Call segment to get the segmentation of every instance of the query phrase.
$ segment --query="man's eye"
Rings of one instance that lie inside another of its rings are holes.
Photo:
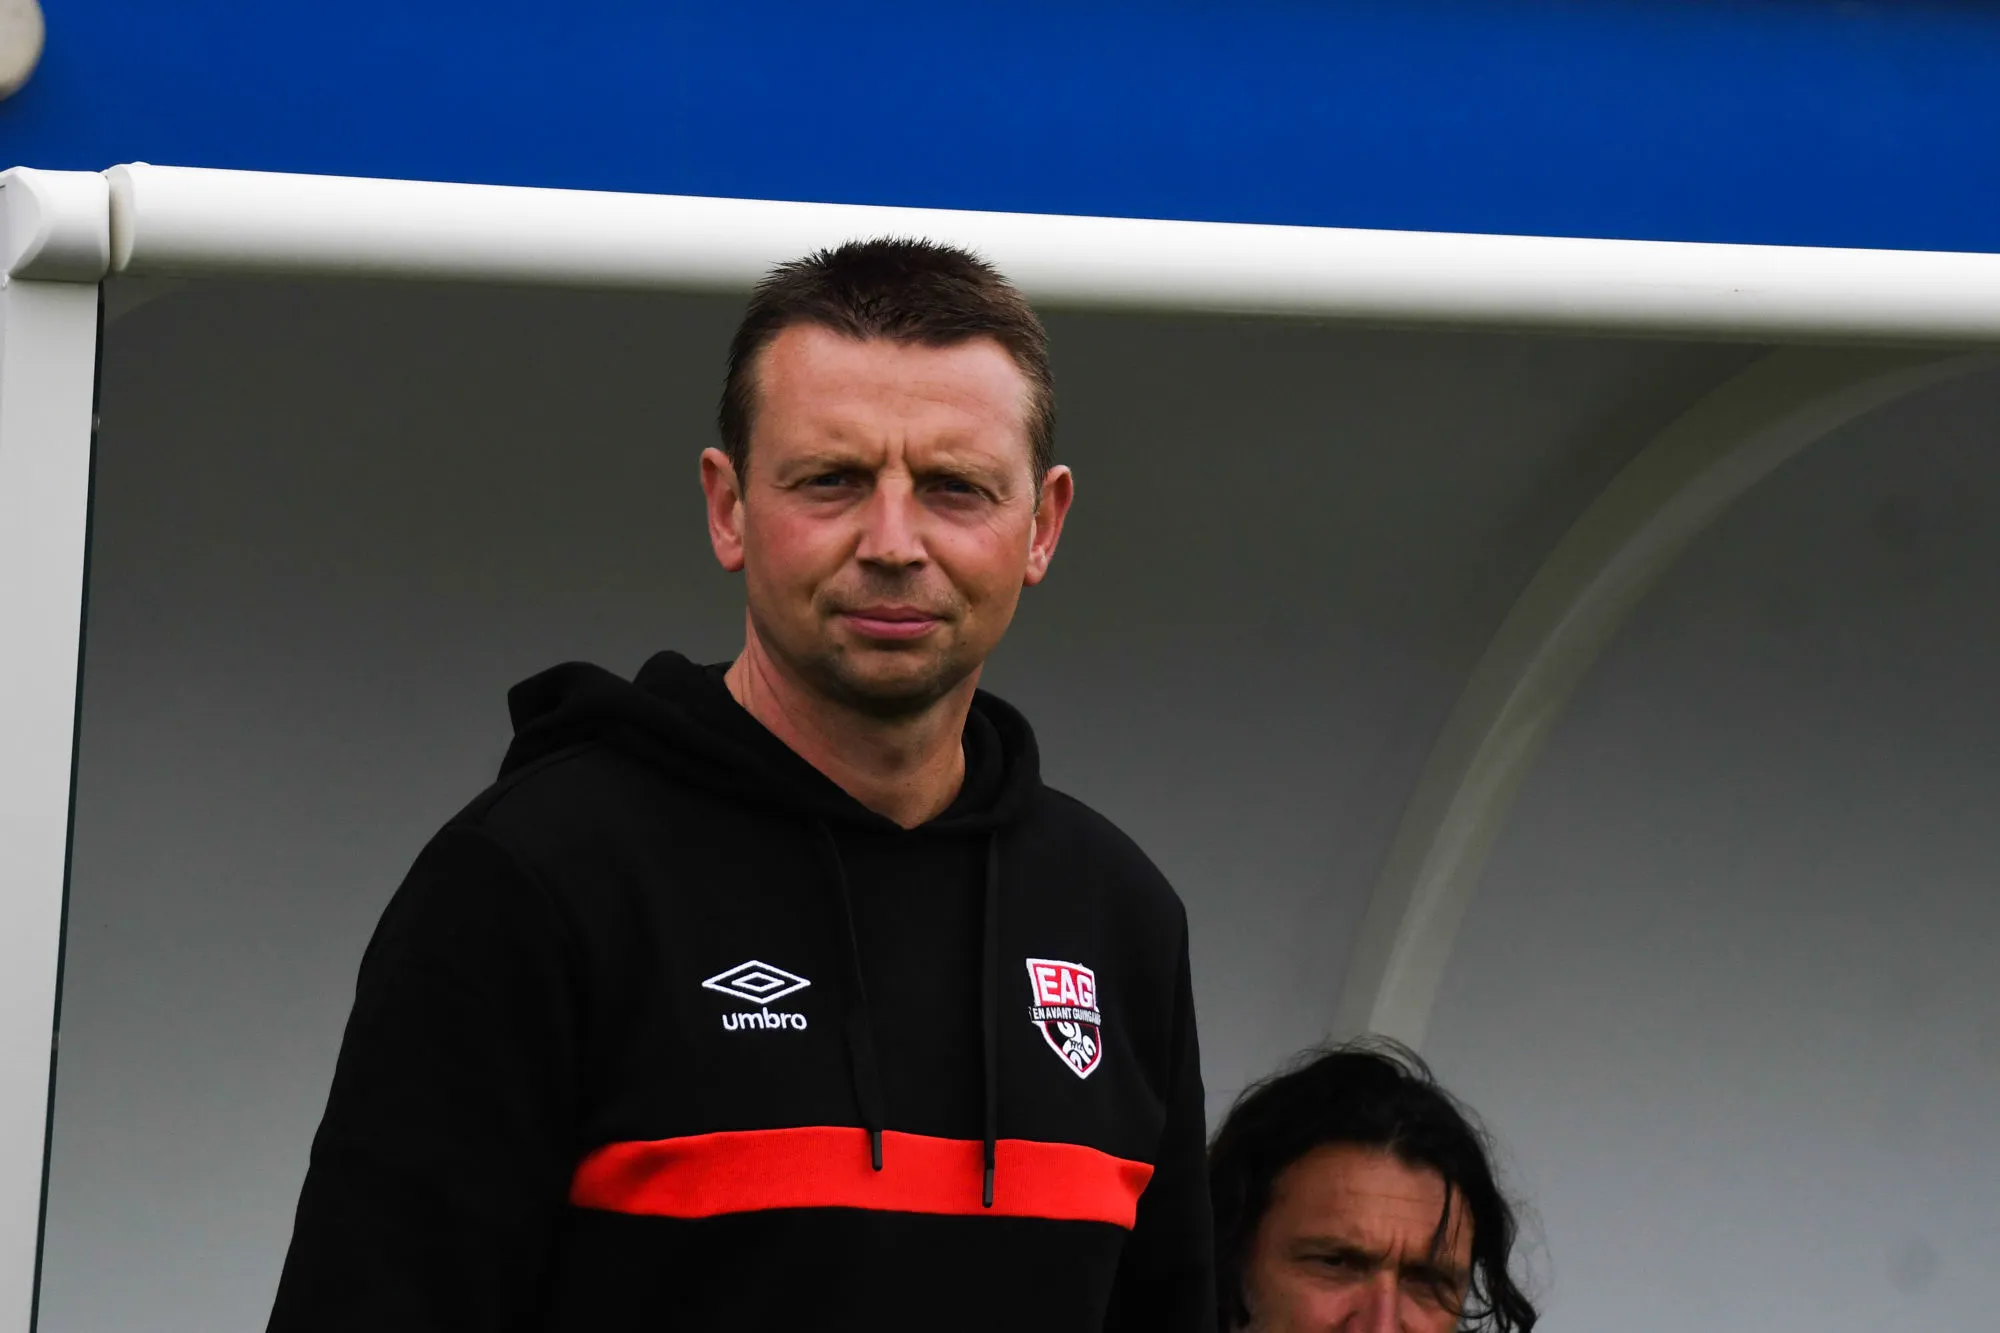
[[[852,474],[846,472],[834,471],[815,475],[808,479],[807,485],[816,488],[836,488],[850,483],[852,479]]]
[[[976,485],[962,478],[941,478],[934,484],[935,489],[954,496],[975,496],[983,494]]]

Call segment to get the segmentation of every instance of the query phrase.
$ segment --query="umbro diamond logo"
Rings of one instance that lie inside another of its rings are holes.
[[[732,967],[705,980],[700,984],[705,988],[762,1006],[800,991],[811,984],[808,980],[773,965],[753,959]]]

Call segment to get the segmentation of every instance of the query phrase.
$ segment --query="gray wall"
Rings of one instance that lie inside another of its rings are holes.
[[[738,592],[706,552],[695,477],[734,303],[707,299],[251,284],[177,289],[120,316],[107,338],[74,864],[42,1307],[46,1332],[253,1329],[266,1314],[363,943],[388,894],[427,835],[486,782],[506,743],[504,688],[552,661],[585,656],[629,671],[657,646],[723,658],[739,640]],[[1429,740],[1499,616],[1574,513],[1657,424],[1746,354],[1654,344],[1346,332],[1303,324],[1068,316],[1055,319],[1065,452],[1078,469],[1080,502],[1051,582],[1033,594],[988,679],[1038,723],[1050,778],[1118,819],[1155,855],[1189,901],[1211,1106],[1325,1029],[1354,924]]]
[[[1852,426],[1779,473],[1708,534],[1641,608],[1573,701],[1498,843],[1442,991],[1427,1048],[1445,1078],[1484,1111],[1538,1205],[1553,1284],[1549,1333],[1682,1333],[1690,1328],[1812,1333],[1994,1328],[1993,1274],[2000,1269],[2000,601],[2000,375],[1932,391]]]

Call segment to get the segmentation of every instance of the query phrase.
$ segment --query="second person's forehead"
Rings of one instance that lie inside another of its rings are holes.
[[[1435,1170],[1409,1166],[1385,1151],[1351,1145],[1333,1144],[1317,1147],[1292,1163],[1276,1180],[1275,1201],[1301,1218],[1338,1219],[1347,1226],[1377,1233],[1417,1225],[1428,1235],[1444,1217],[1447,1202],[1455,1196]],[[1454,1220],[1458,1220],[1463,1208],[1452,1208]]]

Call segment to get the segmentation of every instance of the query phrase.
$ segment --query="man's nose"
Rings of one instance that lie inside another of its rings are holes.
[[[1366,1285],[1349,1317],[1341,1326],[1340,1333],[1402,1333],[1399,1321],[1401,1302],[1396,1275],[1392,1273],[1377,1273]]]
[[[856,556],[865,563],[887,567],[904,568],[923,563],[925,556],[917,522],[917,502],[913,487],[902,479],[888,478],[877,485],[861,511],[862,530]]]

